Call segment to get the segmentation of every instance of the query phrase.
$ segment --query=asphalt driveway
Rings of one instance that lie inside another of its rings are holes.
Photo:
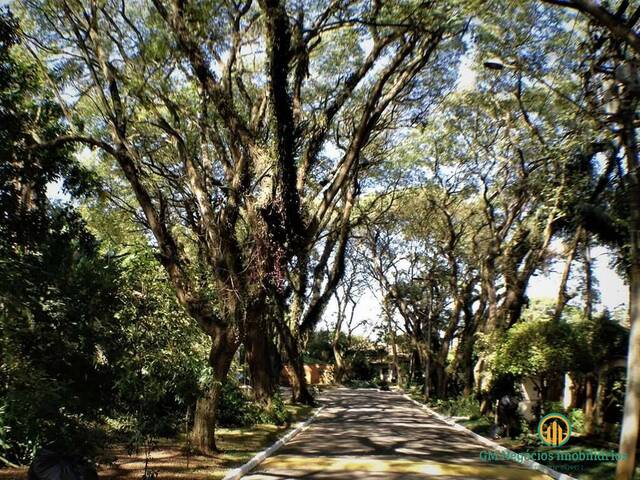
[[[504,463],[488,463],[480,460],[480,452],[488,449],[473,437],[455,429],[423,410],[396,392],[380,392],[370,389],[336,389],[325,393],[321,400],[326,406],[312,425],[244,478],[254,480],[299,479],[333,479],[340,480],[363,479],[410,480],[415,479],[464,480],[485,479],[508,480],[550,480],[548,476],[516,464]]]

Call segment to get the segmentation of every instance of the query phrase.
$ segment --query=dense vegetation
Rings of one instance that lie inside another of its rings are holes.
[[[287,2],[23,0],[1,9],[0,28],[0,460],[7,465],[27,464],[42,445],[95,458],[106,445],[185,432],[199,453],[217,453],[215,427],[288,422],[279,387],[285,365],[293,403],[314,404],[303,363],[332,363],[335,382],[386,387],[390,381],[451,413],[486,416],[505,395],[519,399],[529,382],[537,395],[532,418],[557,409],[564,381],[573,393],[567,411],[584,435],[615,441],[627,458],[618,464],[617,478],[629,480],[634,472],[640,404],[640,170],[636,132],[640,79],[640,6],[632,1],[598,3],[585,0]],[[603,246],[616,258],[614,267],[629,285],[629,311],[600,309],[593,251]],[[557,267],[562,271],[557,297],[544,303],[527,296],[532,279]],[[380,313],[366,320],[355,314],[359,302],[372,293],[379,299]],[[519,433],[536,425],[518,422]]]

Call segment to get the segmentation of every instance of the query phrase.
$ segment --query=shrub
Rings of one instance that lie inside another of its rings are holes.
[[[443,414],[450,416],[467,416],[471,418],[479,418],[481,415],[480,403],[475,398],[467,396],[464,396],[451,399],[441,399],[435,400],[432,404],[433,407]]]
[[[562,401],[546,401],[543,405],[543,412],[545,415],[551,413],[561,413],[565,412],[565,410],[564,405]]]
[[[222,393],[222,397],[219,406],[217,421],[218,425],[224,427],[241,427],[254,425],[260,423],[269,423],[280,425],[287,423],[290,419],[289,413],[286,409],[284,402],[278,393],[273,398],[270,407],[266,408],[247,396],[236,382],[229,381],[223,386]]]
[[[282,425],[291,421],[290,414],[286,409],[285,404],[282,398],[279,393],[277,393],[272,400],[271,408],[263,412],[264,418],[263,416],[264,421],[260,423],[273,423],[276,425]]]
[[[573,431],[579,433],[584,432],[585,426],[585,415],[582,409],[577,408],[571,410],[568,415],[569,420],[571,424]]]
[[[346,381],[347,386],[351,388],[374,388],[376,385],[373,381],[369,380],[350,379],[347,383]]]

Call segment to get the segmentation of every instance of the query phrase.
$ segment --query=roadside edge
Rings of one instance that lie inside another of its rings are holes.
[[[487,438],[482,436],[459,424],[449,418],[442,415],[425,405],[412,398],[407,393],[402,393],[403,397],[407,399],[427,412],[443,422],[459,431],[467,433],[483,444],[497,451],[509,453],[509,456],[514,456],[518,454]],[[574,477],[568,475],[554,470],[533,460],[526,459],[522,462],[517,463],[545,474],[556,480],[579,480]]]
[[[264,450],[258,453],[247,462],[244,464],[228,472],[223,478],[223,480],[238,480],[247,474],[266,459],[274,454],[278,450],[300,433],[307,429],[325,407],[326,406],[319,406],[308,419],[303,422],[298,423],[297,426]]]

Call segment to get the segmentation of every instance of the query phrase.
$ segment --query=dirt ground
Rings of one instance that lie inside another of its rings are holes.
[[[257,425],[253,427],[233,429],[217,429],[217,443],[222,452],[216,456],[193,455],[187,457],[184,442],[177,439],[161,439],[150,454],[148,470],[158,472],[158,480],[213,480],[222,479],[227,471],[244,463],[259,451],[277,440],[288,427],[284,426],[279,427],[272,425]],[[98,474],[101,480],[140,480],[143,476],[145,464],[145,455],[142,449],[137,453],[128,456],[125,446],[115,446],[104,453],[105,457],[113,459],[99,466]],[[0,480],[27,480],[27,469],[0,469]],[[311,410],[309,407],[289,407],[295,421],[305,418]]]

